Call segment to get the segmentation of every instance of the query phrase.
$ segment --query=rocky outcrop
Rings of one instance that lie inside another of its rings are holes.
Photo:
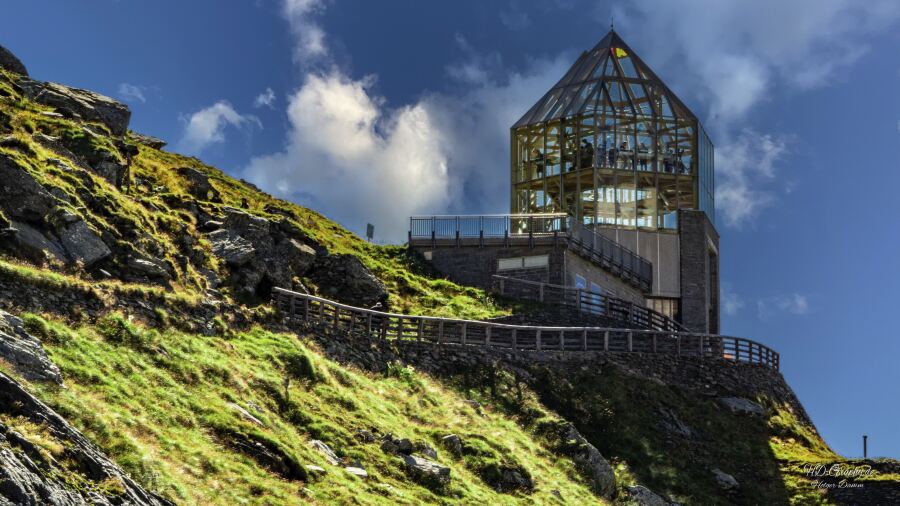
[[[623,503],[629,506],[669,506],[670,503],[646,487],[637,484],[636,486],[628,487],[628,499]]]
[[[356,256],[345,254],[324,255],[317,258],[315,263],[312,267],[309,277],[319,287],[319,291],[325,296],[346,304],[361,307],[370,307],[380,302],[385,306],[388,298],[388,293],[383,283],[367,269]]]
[[[161,149],[167,145],[166,142],[158,138],[149,135],[134,133],[133,131],[130,135],[133,140],[138,143],[149,147],[155,149]]]
[[[568,456],[588,479],[594,492],[605,498],[612,498],[616,491],[616,479],[613,469],[596,447],[589,442],[571,423],[563,422],[555,425],[550,432],[559,438],[558,448],[560,452]]]
[[[11,52],[0,44],[0,67],[11,72],[24,76],[28,76],[27,70],[23,63]]]
[[[29,381],[49,381],[62,385],[62,377],[59,369],[48,357],[39,340],[27,333],[21,319],[0,309],[0,358],[11,364],[19,374]]]
[[[182,167],[173,169],[188,181],[188,192],[195,198],[202,201],[221,202],[221,197],[217,189],[210,183],[209,178],[206,174],[194,168],[188,167]]]
[[[30,99],[41,104],[56,108],[63,116],[98,122],[106,126],[114,136],[123,136],[126,132],[130,120],[131,112],[127,106],[109,97],[87,90],[65,86],[60,84],[23,79],[18,84]]]
[[[413,455],[401,454],[398,456],[402,461],[408,473],[412,476],[414,480],[427,486],[434,487],[440,487],[449,483],[451,479],[451,469],[430,460]]]
[[[40,439],[44,444],[51,438],[58,447],[58,453],[48,451],[30,439],[28,434],[0,422],[0,504],[69,506],[90,504],[107,506],[125,504],[144,506],[160,506],[173,504],[140,486],[80,433],[56,413],[22,388],[19,384],[7,376],[0,373],[0,413],[13,418],[22,417],[41,429]]]
[[[221,222],[220,228],[208,234],[214,254],[223,260],[229,268],[229,281],[238,296],[269,299],[271,287],[294,287],[293,278],[306,274],[316,257],[315,249],[301,242],[302,233],[285,221],[272,221],[232,208],[225,208],[225,215]]]

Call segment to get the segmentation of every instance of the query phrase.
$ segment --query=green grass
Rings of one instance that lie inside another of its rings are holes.
[[[254,329],[225,339],[149,329],[112,313],[97,324],[73,328],[51,317],[27,314],[26,325],[44,339],[48,352],[66,377],[66,388],[31,384],[40,396],[94,441],[140,483],[182,504],[295,504],[304,497],[325,504],[556,504],[552,491],[557,490],[572,504],[598,503],[569,460],[550,451],[540,437],[524,429],[516,420],[488,406],[476,412],[459,393],[408,367],[394,367],[388,375],[373,375],[334,363],[293,336]],[[354,436],[358,428],[391,434],[438,448],[439,462],[452,468],[452,483],[443,490],[413,483],[396,456],[384,453],[377,443],[363,443]],[[245,437],[279,450],[290,462],[323,466],[328,473],[320,479],[290,480],[280,477],[228,444],[228,437]],[[312,437],[325,441],[347,462],[359,461],[371,476],[363,481],[328,463],[306,444]],[[491,486],[502,467],[518,467],[537,484],[534,492],[497,493]],[[462,455],[454,455],[439,445],[441,436],[458,433],[466,443]],[[243,418],[230,404],[242,406],[265,424],[262,428]]]

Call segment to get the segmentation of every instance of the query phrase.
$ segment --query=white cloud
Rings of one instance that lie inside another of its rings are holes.
[[[287,113],[290,125],[285,148],[277,153],[252,159],[243,176],[268,191],[316,209],[357,232],[368,222],[374,223],[379,240],[398,241],[405,239],[409,216],[419,213],[507,211],[509,126],[560,77],[570,63],[569,57],[533,62],[528,74],[502,74],[498,54],[478,55],[460,35],[455,40],[466,57],[452,68],[466,69],[455,76],[468,90],[456,95],[427,93],[413,103],[389,108],[375,91],[376,77],[355,79],[335,67],[308,71],[301,87],[289,96]],[[304,27],[313,22],[307,10],[303,18],[288,17],[296,34],[296,22]],[[490,209],[476,209],[487,204]]]
[[[127,83],[120,83],[118,87],[118,95],[124,100],[130,102],[134,102],[138,101],[142,103],[146,102],[145,92],[146,88],[143,86],[135,85]]]
[[[746,128],[733,138],[729,139],[716,151],[716,170],[717,174],[716,203],[717,211],[729,226],[738,227],[753,220],[762,210],[773,203],[774,197],[769,189],[769,183],[775,179],[778,161],[787,153],[787,140],[769,135],[762,135]]]
[[[797,293],[778,295],[758,300],[757,305],[759,319],[766,320],[772,317],[777,312],[789,313],[795,315],[804,315],[808,313],[810,308],[808,298],[804,295]]]
[[[306,63],[326,57],[328,53],[325,31],[313,20],[313,16],[323,11],[325,7],[325,0],[284,0],[283,7],[283,14],[288,21],[296,42],[294,53],[295,61]]]
[[[527,28],[531,25],[531,20],[527,13],[523,10],[518,2],[510,2],[507,8],[501,11],[499,15],[502,24],[511,30],[519,30]]]
[[[198,154],[210,145],[223,142],[225,138],[225,128],[229,125],[239,129],[243,129],[253,126],[262,127],[259,119],[251,115],[242,115],[235,110],[229,102],[222,100],[210,106],[200,110],[183,119],[185,126],[179,147],[182,151],[193,154]]]
[[[746,305],[740,295],[733,291],[731,285],[727,283],[722,283],[721,297],[722,307],[726,315],[735,315]]]
[[[273,104],[276,98],[273,90],[267,87],[265,91],[256,97],[254,101],[254,107],[258,108],[265,106],[273,109]]]

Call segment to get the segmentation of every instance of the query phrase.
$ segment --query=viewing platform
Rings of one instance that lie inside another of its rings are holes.
[[[605,236],[596,232],[563,213],[535,214],[414,216],[410,218],[409,246],[421,248],[459,247],[523,247],[554,246],[563,245],[578,255],[642,291],[648,291],[652,288],[653,270],[651,262]],[[523,257],[522,268],[529,268],[527,257]]]

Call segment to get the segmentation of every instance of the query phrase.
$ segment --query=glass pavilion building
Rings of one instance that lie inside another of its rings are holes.
[[[645,294],[647,306],[677,318],[693,329],[716,332],[719,324],[718,234],[715,229],[714,148],[697,117],[687,107],[613,30],[592,49],[582,54],[560,81],[533,105],[511,128],[511,213],[566,213],[653,263],[653,288]]]
[[[701,209],[714,223],[714,193],[713,146],[697,118],[615,32],[611,31],[589,52],[584,52],[562,79],[516,122],[511,131],[511,200],[513,213],[566,212],[586,224],[620,229],[677,230],[678,209]]]

